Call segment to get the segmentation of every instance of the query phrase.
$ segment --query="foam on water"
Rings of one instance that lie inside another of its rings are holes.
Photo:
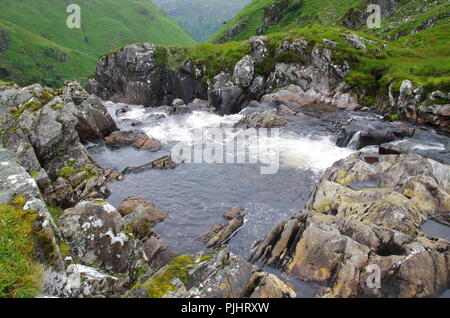
[[[249,138],[245,149],[255,156],[261,164],[268,164],[275,152],[279,152],[280,166],[297,169],[310,169],[318,171],[323,171],[337,161],[346,157],[354,151],[336,146],[331,137],[325,136],[317,138],[298,135],[292,132],[285,132],[281,129],[280,135],[274,137],[264,134]],[[243,117],[239,114],[235,115],[221,116],[208,112],[196,111],[191,114],[176,116],[172,116],[162,119],[143,129],[146,134],[157,139],[166,144],[181,142],[190,146],[207,142],[218,143],[208,128],[224,128],[224,137],[220,142],[224,147],[224,153],[232,155],[226,147],[226,143],[232,143],[244,131],[230,129]],[[203,133],[200,136],[194,132],[199,129],[203,129]],[[235,147],[232,151],[243,148]]]

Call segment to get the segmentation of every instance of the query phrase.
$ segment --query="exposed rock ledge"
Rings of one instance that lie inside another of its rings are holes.
[[[324,283],[328,285],[319,295],[330,297],[418,297],[437,296],[450,287],[450,242],[425,235],[419,230],[429,215],[439,212],[450,213],[450,167],[417,155],[392,155],[367,158],[365,154],[357,153],[334,164],[327,172],[312,194],[304,213],[297,214],[292,219],[282,222],[271,231],[253,253],[251,261],[261,261],[281,268],[299,279]],[[369,274],[367,270],[369,265],[378,265],[381,273],[381,289],[370,289],[366,282]]]
[[[77,82],[69,82],[60,90],[55,90],[43,87],[38,84],[22,88],[15,86],[8,87],[0,91],[0,124],[2,128],[0,132],[0,144],[16,153],[21,164],[30,174],[34,176],[45,198],[50,202],[63,207],[72,206],[81,200],[88,198],[103,197],[109,193],[106,187],[107,181],[118,177],[117,173],[101,169],[80,142],[84,141],[101,139],[110,134],[118,128],[99,98],[88,94]]]

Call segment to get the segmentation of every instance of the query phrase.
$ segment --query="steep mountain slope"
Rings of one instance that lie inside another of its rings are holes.
[[[0,79],[8,81],[13,80],[21,84],[26,84],[34,82],[41,82],[48,85],[60,85],[63,79],[79,79],[93,73],[95,66],[95,60],[101,55],[117,47],[138,41],[152,42],[163,45],[193,45],[196,43],[183,28],[154,4],[147,0],[124,1],[102,0],[97,1],[81,0],[74,2],[81,6],[81,29],[69,29],[66,25],[66,20],[69,15],[66,11],[67,6],[75,1],[35,0],[25,0],[21,1],[7,0],[2,0],[0,14]]]
[[[153,0],[153,2],[165,11],[169,15],[177,21],[190,32],[194,39],[200,42],[206,41],[216,32],[222,27],[223,23],[235,16],[250,0],[229,0],[225,1],[217,0]]]
[[[264,34],[281,31],[286,31],[296,27],[303,27],[315,23],[325,25],[342,25],[352,29],[362,30],[392,39],[396,39],[400,36],[410,34],[418,30],[450,22],[450,3],[445,0],[430,1],[414,0],[344,0],[338,1],[316,0],[253,0],[235,17],[226,24],[218,33],[213,36],[212,41],[217,42],[223,42],[233,40],[242,40],[257,34]],[[366,23],[370,13],[366,13],[367,6],[372,3],[379,4],[381,8],[382,20],[381,28],[372,30],[367,28]]]

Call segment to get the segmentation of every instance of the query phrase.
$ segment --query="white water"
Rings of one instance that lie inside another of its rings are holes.
[[[260,163],[267,164],[275,152],[279,152],[280,167],[299,169],[309,169],[318,173],[323,172],[335,162],[346,157],[352,153],[351,149],[337,147],[329,135],[313,138],[309,136],[302,136],[290,131],[282,131],[278,137],[264,136],[248,139],[247,149],[255,150],[254,154]],[[213,139],[210,132],[206,129],[213,128],[223,128],[224,134],[223,144],[233,142],[243,131],[230,129],[242,118],[240,114],[224,116],[220,116],[210,112],[202,111],[195,111],[190,114],[171,116],[156,120],[151,120],[140,127],[146,134],[159,140],[164,144],[182,143],[191,146]],[[163,113],[156,111],[147,113],[142,106],[130,106],[131,110],[119,118],[124,119],[145,121]],[[115,118],[115,110],[118,104],[106,103],[111,113]],[[200,141],[194,131],[199,129],[204,129]],[[268,145],[269,149],[258,147],[258,143]]]

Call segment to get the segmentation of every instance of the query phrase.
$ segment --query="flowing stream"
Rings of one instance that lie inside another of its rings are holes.
[[[122,200],[130,196],[140,196],[155,203],[158,208],[167,212],[170,216],[154,229],[170,247],[180,253],[195,253],[206,248],[199,237],[214,225],[225,222],[222,216],[227,209],[237,206],[245,209],[247,215],[245,224],[229,241],[230,250],[246,258],[250,256],[252,245],[263,238],[279,222],[290,217],[295,213],[301,211],[313,188],[328,167],[357,150],[335,146],[339,127],[352,120],[371,121],[381,121],[380,117],[374,113],[337,110],[327,106],[314,105],[310,107],[304,107],[302,114],[289,117],[287,127],[282,128],[277,138],[280,155],[280,166],[277,173],[270,175],[261,174],[261,164],[234,164],[181,163],[176,169],[162,170],[150,170],[127,175],[123,181],[111,183],[109,187],[112,193],[108,201],[117,207]],[[219,116],[206,109],[180,115],[168,116],[163,109],[145,109],[141,106],[135,106],[105,102],[106,106],[121,130],[139,129],[162,142],[165,147],[159,152],[138,151],[130,147],[113,149],[101,144],[89,144],[88,149],[101,166],[121,171],[127,167],[143,165],[170,153],[171,149],[180,142],[190,146],[202,142],[195,133],[195,129],[216,128],[229,132],[242,115]],[[433,129],[421,129],[421,133],[413,138],[403,140],[398,143],[413,143],[419,152],[435,157],[446,163],[450,163],[448,137],[437,134]],[[430,234],[450,239],[449,221],[437,215],[424,225],[423,230]],[[243,130],[235,130],[225,137],[225,141],[238,135]],[[376,147],[369,147],[364,151],[377,151]],[[128,111],[116,115],[117,111],[124,108]],[[202,139],[211,137],[205,132]],[[237,156],[237,152],[227,155]],[[261,158],[266,153],[258,153]]]

